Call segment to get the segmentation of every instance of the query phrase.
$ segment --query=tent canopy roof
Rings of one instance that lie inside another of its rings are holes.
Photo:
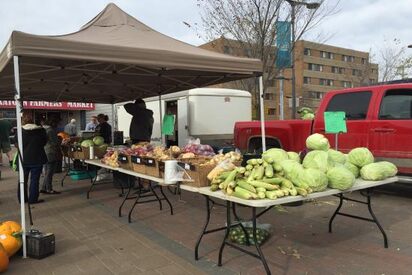
[[[21,89],[23,100],[70,101],[81,101],[101,103],[113,103],[125,101],[140,97],[147,97],[200,87],[261,75],[262,67],[260,60],[235,57],[209,51],[182,42],[157,32],[123,11],[114,4],[109,4],[106,8],[77,32],[65,35],[51,36],[35,35],[14,31],[5,48],[0,54],[0,99],[14,99],[14,83],[13,56],[19,56]]]

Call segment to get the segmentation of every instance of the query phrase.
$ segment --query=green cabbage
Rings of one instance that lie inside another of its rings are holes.
[[[325,173],[326,173],[328,169],[331,164],[329,160],[329,156],[327,152],[319,150],[313,150],[315,151],[310,151],[305,157],[303,161],[303,167],[306,168],[312,168],[317,169]]]
[[[300,157],[298,153],[290,151],[291,152],[287,152],[288,156],[288,157],[290,160],[294,160],[298,162],[299,164],[300,162]]]
[[[286,160],[288,159],[288,155],[286,151],[282,149],[278,148],[272,148],[262,153],[262,157],[263,159],[270,158],[274,161],[274,163],[278,164],[284,160]]]
[[[350,171],[346,168],[342,166],[339,166],[332,168],[327,172],[327,176],[329,183],[329,187],[332,188],[342,190],[346,190],[352,187],[355,181],[355,177],[351,171]]]
[[[345,162],[344,166],[350,171],[352,172],[356,179],[357,178],[359,177],[359,168],[355,165],[349,162]]]
[[[381,161],[381,162],[372,163],[366,165],[361,168],[360,172],[362,179],[366,180],[370,180],[374,181],[378,180],[382,180],[386,178],[391,177],[396,175],[398,171],[396,166],[393,164],[389,162],[385,161]]]
[[[366,165],[374,162],[374,158],[372,154],[367,148],[363,147],[359,147],[351,150],[348,155],[348,161],[353,164],[360,168],[361,168]]]
[[[85,140],[81,142],[81,146],[84,147],[89,147],[94,146],[94,144],[92,140]]]
[[[104,144],[104,138],[101,136],[97,136],[93,138],[93,141],[94,145],[99,146],[103,144]]]
[[[328,155],[330,160],[336,163],[339,163],[344,164],[346,161],[346,155],[341,152],[337,151],[333,149],[329,149],[328,151]]]
[[[299,163],[293,160],[285,160],[280,163],[286,178],[290,180],[296,186],[301,186],[301,178],[304,174],[304,170],[303,166]]]
[[[302,177],[301,176],[301,181],[305,184],[307,184],[314,192],[318,192],[323,191],[327,188],[328,184],[328,179],[325,173],[324,173],[319,170],[313,168],[309,168],[304,170],[304,173]]]
[[[326,151],[331,147],[327,138],[321,134],[316,133],[311,135],[306,139],[306,147],[311,150],[321,150]]]

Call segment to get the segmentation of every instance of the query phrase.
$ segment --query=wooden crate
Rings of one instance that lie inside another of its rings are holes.
[[[129,170],[133,170],[131,160],[131,156],[129,155],[119,154],[118,159],[120,169],[121,168]]]
[[[143,158],[145,165],[145,174],[149,176],[158,177],[159,179],[160,175],[159,161],[154,158],[150,158],[147,157]]]
[[[215,168],[215,165],[203,165],[196,163],[191,164],[189,163],[182,163],[183,167],[186,171],[187,173],[193,181],[194,182],[183,182],[183,184],[195,187],[206,187],[210,185],[209,181],[207,178],[208,173]]]
[[[146,166],[142,157],[136,156],[131,156],[131,158],[132,170],[137,173],[145,174],[146,172]]]

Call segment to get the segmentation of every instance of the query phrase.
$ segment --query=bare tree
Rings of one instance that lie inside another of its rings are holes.
[[[379,48],[378,53],[379,72],[381,81],[391,81],[391,80],[407,78],[410,74],[412,70],[412,56],[406,54],[406,47],[401,46],[401,41],[396,38],[391,41],[385,40],[385,43]]]
[[[198,0],[198,5],[201,10],[202,29],[200,36],[204,38],[208,41],[214,40],[218,37],[224,37],[229,46],[238,50],[238,55],[246,56],[262,60],[264,71],[263,78],[265,92],[268,84],[273,82],[280,70],[274,66],[277,56],[277,51],[275,46],[275,42],[277,35],[276,23],[279,21],[290,21],[290,5],[284,0]],[[298,40],[307,32],[315,27],[327,16],[332,14],[337,9],[338,1],[334,1],[335,5],[328,5],[326,0],[323,0],[320,8],[314,10],[310,10],[301,5],[296,5],[296,40]],[[238,83],[239,87],[255,92],[255,103],[254,110],[257,110],[259,106],[259,99],[256,87],[256,82],[250,79]]]

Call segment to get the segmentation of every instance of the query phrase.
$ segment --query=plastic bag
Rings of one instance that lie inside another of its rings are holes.
[[[230,229],[229,236],[230,241],[231,241],[240,245],[247,245],[247,239],[245,235],[243,230],[240,225],[233,227]],[[271,232],[271,225],[269,224],[257,224],[256,227],[256,236],[258,244],[261,245],[268,239],[269,239]],[[243,227],[244,227],[246,232],[248,235],[249,245],[254,245],[253,234],[253,224],[250,220],[249,222],[242,222]]]

